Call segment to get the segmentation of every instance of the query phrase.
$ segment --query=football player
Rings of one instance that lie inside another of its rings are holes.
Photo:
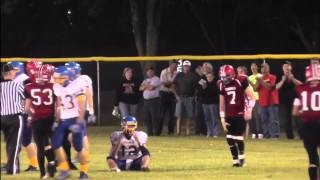
[[[94,123],[96,122],[96,118],[94,114],[93,92],[92,81],[92,80],[89,76],[81,74],[81,68],[79,63],[73,62],[69,62],[64,65],[70,68],[72,72],[70,73],[71,75],[71,77],[70,77],[73,82],[74,83],[79,84],[83,84],[86,91],[85,96],[86,94],[86,105],[85,122],[84,141],[84,149],[85,147],[89,153],[89,142],[87,134],[87,123]],[[66,153],[69,155],[71,155],[71,153]],[[67,157],[70,159],[71,161],[71,157]]]
[[[319,61],[315,61],[311,63],[311,65],[307,66],[305,71],[306,81],[305,83],[296,87],[296,97],[294,101],[292,113],[294,117],[299,116],[301,117],[302,133],[302,137],[305,148],[308,154],[309,160],[309,166],[308,171],[310,180],[318,180],[319,178],[318,171],[319,173],[319,155],[317,149],[320,145],[320,83],[320,65]]]
[[[142,131],[136,131],[137,127],[137,121],[135,117],[131,116],[126,116],[128,117],[124,117],[121,123],[122,131],[117,131],[113,132],[110,136],[112,147],[109,155],[107,158],[107,163],[111,171],[118,172],[128,170],[134,170],[149,171],[150,154],[148,149],[146,145],[148,137],[146,133]]]
[[[255,98],[252,90],[248,85],[247,79],[243,79],[242,82],[235,78],[235,72],[234,68],[230,65],[225,65],[220,68],[219,76],[221,80],[218,81],[218,87],[220,91],[220,113],[221,121],[223,128],[226,133],[226,138],[228,145],[229,145],[233,160],[233,167],[241,167],[245,165],[244,144],[244,134],[246,126],[246,123],[244,119],[245,104],[245,96],[247,96],[249,100],[249,107],[252,108],[255,103]]]
[[[34,78],[31,78],[32,82],[26,85],[25,90],[26,97],[25,108],[28,114],[31,121],[31,127],[33,131],[34,139],[37,146],[38,163],[40,170],[40,178],[45,180],[48,176],[53,177],[55,172],[55,156],[50,144],[51,138],[51,128],[53,124],[54,120],[55,106],[55,97],[53,93],[53,83],[50,83],[51,77],[55,68],[52,65],[46,64],[39,68],[35,66],[36,67],[29,66],[30,74]],[[45,157],[47,158],[48,164],[47,166],[48,174],[46,174],[45,163]]]
[[[27,154],[27,156],[29,160],[29,165],[27,169],[24,171],[30,171],[28,172],[37,171],[38,166],[37,153],[36,146],[34,142],[32,142],[32,130],[28,122],[28,117],[27,113],[24,113],[22,117],[23,117],[22,145],[26,148]],[[23,63],[19,61],[14,61],[12,62],[8,62],[8,64],[11,64],[15,70],[16,74],[14,81],[18,82],[23,83],[24,86],[30,83],[31,82],[28,75],[25,72],[25,68]]]
[[[69,165],[67,161],[65,153],[62,147],[64,141],[64,137],[70,132],[72,133],[72,144],[75,150],[78,152],[80,161],[80,179],[88,179],[88,153],[85,148],[83,148],[84,121],[85,111],[85,107],[86,99],[84,85],[76,83],[72,83],[70,80],[70,71],[68,67],[64,66],[60,66],[55,69],[54,76],[55,82],[54,89],[54,93],[57,97],[56,108],[57,126],[55,129],[53,136],[52,147],[55,151],[58,164],[58,168],[60,171],[60,175],[56,178],[61,179],[67,179],[70,175],[70,170]]]

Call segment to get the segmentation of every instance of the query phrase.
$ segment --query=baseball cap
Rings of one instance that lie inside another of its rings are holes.
[[[191,66],[191,62],[187,60],[183,61],[183,66]]]
[[[14,69],[12,65],[10,64],[4,64],[2,67],[2,72],[8,72]]]

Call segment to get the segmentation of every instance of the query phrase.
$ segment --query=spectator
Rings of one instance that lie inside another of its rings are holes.
[[[280,129],[278,113],[278,107],[279,101],[278,92],[275,86],[276,86],[276,76],[272,74],[270,74],[270,69],[269,64],[265,63],[263,63],[261,68],[262,76],[263,74],[262,78],[258,77],[257,78],[257,82],[254,86],[254,89],[258,90],[259,94],[259,103],[261,107],[261,116],[262,124],[264,135],[264,137],[269,138],[279,138],[280,134]]]
[[[207,134],[207,127],[206,125],[204,113],[202,105],[202,98],[200,94],[199,95],[199,90],[200,92],[202,88],[203,87],[199,86],[199,89],[196,94],[195,103],[195,134],[201,135],[202,134]],[[212,73],[213,69],[213,68],[210,62],[205,62],[201,65],[203,66],[198,66],[195,71],[196,71],[196,73],[199,77],[201,82],[202,81],[207,81],[206,75],[209,73]]]
[[[200,80],[199,83],[201,86],[200,91],[199,89],[199,94],[202,100],[201,99],[203,109],[207,132],[207,137],[218,137],[219,133],[219,103],[219,91],[217,85],[218,78],[216,78],[212,72],[206,74],[206,79],[208,80]]]
[[[195,93],[197,85],[199,79],[195,74],[191,72],[191,62],[187,60],[186,59],[183,63],[183,72],[178,73],[176,77],[173,82],[173,91],[175,95],[177,100],[175,114],[177,118],[177,124],[176,122],[177,130],[177,134],[180,135],[180,131],[182,118],[186,118],[186,135],[190,135],[190,126],[191,121],[194,117],[194,112],[195,108],[194,104],[195,100]]]
[[[139,92],[139,88],[140,82],[134,77],[133,73],[133,69],[129,67],[125,67],[123,71],[120,86],[117,88],[116,93],[116,98],[114,111],[119,109],[122,117],[131,116],[136,116],[136,114],[138,103],[141,97],[141,93]]]
[[[257,138],[262,139],[263,137],[262,125],[260,115],[259,95],[259,93],[255,89],[254,93],[255,99],[256,97],[256,102],[254,107],[252,111],[252,119],[250,123],[251,130],[252,136],[253,139]],[[248,78],[248,81],[251,87],[254,87],[257,82],[257,78],[261,78],[262,76],[263,75],[258,72],[258,67],[256,63],[252,63],[251,66],[252,76],[251,74]]]
[[[153,67],[149,67],[146,71],[147,78],[143,81],[140,87],[140,91],[143,91],[144,105],[144,119],[147,126],[147,131],[149,136],[153,136],[154,135],[158,136],[160,135],[158,126],[159,128],[160,107],[160,97],[159,93],[161,84],[159,77],[155,76],[154,68]]]
[[[175,96],[173,92],[172,91],[172,86],[173,80],[175,77],[177,73],[177,61],[170,61],[169,63],[169,67],[162,70],[160,77],[160,80],[162,84],[160,90],[161,103],[160,114],[160,120],[158,129],[158,133],[161,134],[165,117],[166,112],[168,112],[169,117],[168,124],[168,134],[170,135],[174,134],[175,118],[174,114],[176,101],[175,100]]]
[[[286,131],[286,135],[288,139],[294,139],[294,135],[292,125],[292,112],[293,102],[295,94],[295,87],[302,84],[302,82],[296,79],[292,73],[292,69],[291,62],[287,61],[282,65],[283,73],[281,80],[276,84],[276,89],[279,90],[280,104],[280,109],[282,113],[284,118]],[[301,137],[300,130],[300,121],[295,118],[297,121],[295,122],[298,130],[299,137]]]

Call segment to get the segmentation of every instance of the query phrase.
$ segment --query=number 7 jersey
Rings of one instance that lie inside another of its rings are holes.
[[[217,84],[221,95],[225,97],[225,111],[226,117],[243,117],[245,108],[245,90],[248,86],[248,82],[245,78],[241,83],[239,79],[233,79],[229,84],[225,85],[222,81],[218,81]]]
[[[54,113],[55,109],[54,110],[55,101],[55,97],[53,93],[53,84],[51,83],[46,83],[42,84],[38,83],[30,83],[25,86],[25,94],[26,98],[31,100],[32,118],[32,120],[35,120],[49,118],[54,117]]]
[[[300,106],[301,114],[301,120],[304,122],[309,122],[320,121],[320,83],[315,86],[311,86],[310,84],[306,83],[296,87],[296,97],[294,103],[295,106]]]

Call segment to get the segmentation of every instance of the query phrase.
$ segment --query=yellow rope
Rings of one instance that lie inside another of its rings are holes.
[[[90,62],[95,61],[106,62],[110,62],[133,61],[162,61],[182,59],[195,60],[204,60],[208,61],[213,60],[244,60],[267,59],[267,60],[274,59],[292,59],[303,60],[315,58],[320,58],[320,54],[258,54],[256,55],[204,55],[200,56],[192,55],[185,55],[163,56],[150,56],[128,57],[78,57],[56,58],[31,58],[21,57],[5,58],[1,58],[1,62],[8,62],[17,60],[22,61],[26,61],[34,59],[38,59],[44,62],[67,62],[71,61],[84,62]]]

